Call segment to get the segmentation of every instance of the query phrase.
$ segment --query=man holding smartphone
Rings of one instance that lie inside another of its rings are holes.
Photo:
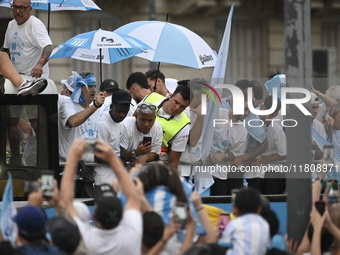
[[[148,102],[144,102],[138,106],[136,112],[136,117],[130,117],[126,118],[123,122],[124,126],[123,136],[121,141],[120,148],[121,159],[126,162],[131,162],[134,164],[138,163],[143,164],[147,162],[156,160],[161,150],[161,146],[163,134],[162,128],[160,124],[156,121],[156,106]]]

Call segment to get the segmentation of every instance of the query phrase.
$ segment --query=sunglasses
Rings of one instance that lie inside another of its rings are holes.
[[[30,7],[31,6],[21,6],[11,5],[11,9],[14,11],[17,11],[19,9],[20,12],[24,12],[26,9]]]
[[[147,109],[148,108],[152,111],[154,111],[158,108],[157,107],[153,105],[142,104],[137,108],[143,109]]]

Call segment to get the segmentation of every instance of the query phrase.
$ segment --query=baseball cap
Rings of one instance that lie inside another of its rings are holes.
[[[71,76],[66,79],[61,80],[61,83],[65,85],[71,92],[73,92],[75,87],[75,80],[73,76]]]
[[[80,233],[77,225],[67,220],[66,218],[62,217],[55,217],[49,220],[48,220],[47,224],[48,230],[51,235],[53,243],[56,246],[66,253],[68,254],[72,254],[77,248],[79,244],[80,240]]]
[[[319,104],[319,99],[315,93],[311,92],[311,104]]]
[[[119,86],[117,82],[115,80],[111,79],[107,79],[103,81],[100,86],[100,91],[106,91],[119,90]]]
[[[105,229],[111,229],[117,226],[122,218],[123,212],[122,205],[120,199],[116,196],[116,192],[113,189],[110,184],[101,184],[95,191],[95,205],[94,214],[97,222],[100,223],[101,227]]]
[[[29,233],[35,233],[42,232],[45,230],[46,224],[46,220],[44,215],[41,209],[35,206],[28,205],[24,207],[23,207],[13,219],[13,220],[17,225],[20,230]]]
[[[117,90],[112,96],[112,103],[123,104],[131,104],[131,94],[125,90]]]

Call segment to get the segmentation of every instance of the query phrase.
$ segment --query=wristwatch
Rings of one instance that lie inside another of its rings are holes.
[[[223,160],[227,161],[228,159],[228,153],[226,151],[225,155],[225,159]]]
[[[136,154],[134,150],[132,152],[131,150],[131,155],[134,159],[136,156]]]

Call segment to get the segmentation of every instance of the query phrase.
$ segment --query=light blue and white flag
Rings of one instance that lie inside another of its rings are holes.
[[[277,96],[280,100],[281,102],[281,89],[286,86],[286,75],[284,74],[277,74],[279,75],[275,75],[272,79],[267,81],[265,84],[265,86],[269,94],[269,95],[273,95],[273,88],[277,88]]]
[[[249,134],[255,139],[259,142],[262,143],[266,138],[266,131],[264,127],[263,128],[263,123],[258,116],[252,113],[251,113],[244,119],[245,126]]]
[[[0,221],[1,229],[4,240],[9,241],[10,241],[13,247],[15,247],[15,243],[17,235],[17,227],[16,223],[12,220],[13,218],[17,213],[16,209],[13,203],[13,196],[12,177],[13,176],[9,175],[3,196],[1,212],[1,217]]]

